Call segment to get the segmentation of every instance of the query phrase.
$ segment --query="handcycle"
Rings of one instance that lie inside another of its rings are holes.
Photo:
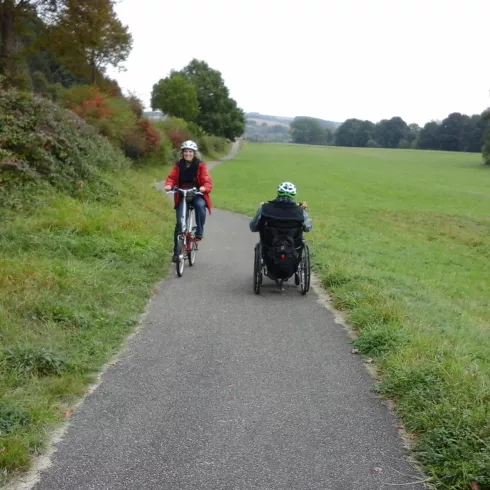
[[[174,187],[171,191],[167,191],[166,194],[174,194],[177,192],[182,195],[182,200],[181,213],[179,217],[180,225],[180,231],[177,238],[177,253],[178,259],[176,262],[176,270],[179,277],[183,276],[185,260],[188,260],[190,266],[194,266],[196,259],[196,253],[198,250],[198,242],[195,238],[195,232],[197,228],[194,224],[193,215],[195,214],[194,207],[191,203],[195,196],[200,195],[204,195],[195,187],[188,189],[182,189],[178,187]]]
[[[260,289],[263,282],[263,275],[275,281],[278,290],[283,290],[283,283],[288,281],[294,275],[294,281],[296,286],[300,286],[300,291],[302,295],[306,295],[310,288],[311,268],[309,245],[302,237],[297,268],[294,273],[289,276],[274,270],[264,259],[264,247],[262,238],[255,246],[254,251],[254,262],[253,287],[255,294],[260,294]]]

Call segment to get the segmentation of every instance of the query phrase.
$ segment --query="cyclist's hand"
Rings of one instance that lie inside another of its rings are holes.
[[[199,189],[200,192],[203,193],[206,191],[205,187],[203,186],[202,185]]]
[[[306,209],[308,206],[307,207],[307,202],[305,201],[300,204],[300,205],[302,209]]]
[[[261,206],[263,206],[265,202],[264,201],[260,202],[259,206],[260,205]]]
[[[169,185],[165,185],[164,187],[165,191],[169,191],[173,188]]]

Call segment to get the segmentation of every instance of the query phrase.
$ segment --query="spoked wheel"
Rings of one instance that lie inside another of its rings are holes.
[[[178,259],[176,263],[176,269],[178,277],[182,277],[184,270],[184,265],[185,257],[184,259],[185,247],[184,243],[185,244],[184,240],[181,236],[178,241]]]
[[[311,270],[309,248],[305,242],[304,246],[301,263],[301,267],[299,273],[300,287],[300,291],[303,296],[309,291],[310,287],[310,282]]]
[[[253,285],[253,289],[256,294],[260,294],[260,287],[262,283],[262,278],[261,257],[260,244],[256,244],[254,251],[254,262]]]
[[[190,240],[190,247],[191,249],[187,254],[189,265],[192,266],[195,264],[196,258],[197,245],[194,239],[190,237],[187,239]]]

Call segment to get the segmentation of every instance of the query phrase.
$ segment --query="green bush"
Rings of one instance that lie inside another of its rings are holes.
[[[158,148],[147,160],[148,164],[155,164],[160,165],[173,164],[179,159],[180,155],[180,151],[174,148],[170,140],[164,131],[158,128],[158,125],[155,125],[159,131],[161,138],[160,144]]]
[[[124,149],[126,137],[131,134],[135,135],[135,129],[138,119],[129,102],[123,98],[107,98],[107,104],[109,115],[105,120],[109,122],[109,128],[110,134],[106,135],[113,143]]]
[[[156,126],[159,131],[164,134],[172,149],[173,160],[177,160],[180,156],[180,148],[182,143],[187,140],[191,139],[196,140],[195,135],[189,130],[189,123],[180,118],[175,117],[171,117],[165,120],[157,122]]]
[[[63,90],[61,94],[61,103],[67,108],[74,112],[88,123],[93,126],[104,136],[108,138],[110,142],[123,149],[125,136],[134,132],[134,128],[138,119],[129,101],[121,97],[109,97],[101,91],[98,87],[94,86],[82,85],[84,86],[76,86]]]
[[[198,138],[198,142],[201,152],[213,158],[216,158],[225,151],[226,145],[226,139],[224,138],[213,136],[202,136],[204,137]]]
[[[189,127],[187,122],[183,119],[175,117],[170,117],[166,119],[156,123],[157,127],[162,130],[166,132],[171,131],[190,131]]]
[[[187,122],[180,118],[170,116],[167,120],[156,122],[156,127],[165,134],[175,151],[173,153],[175,161],[180,155],[179,149],[182,142],[190,138],[197,143],[201,154],[208,158],[219,158],[226,149],[227,141],[225,138],[208,135],[200,126],[192,122]]]
[[[143,117],[143,107],[140,101],[133,94],[129,97],[117,96],[109,96],[96,86],[76,86],[63,91],[61,99],[63,104],[93,126],[114,145],[122,149],[127,157],[139,161],[158,152],[161,142],[161,134],[150,121]]]
[[[98,135],[96,130],[72,112],[47,99],[14,90],[0,91],[0,207],[12,207],[11,194],[20,190],[26,193],[31,190],[33,184],[48,184],[74,195],[80,193],[87,183],[98,181],[100,170],[118,170],[128,167],[129,161],[105,139]]]

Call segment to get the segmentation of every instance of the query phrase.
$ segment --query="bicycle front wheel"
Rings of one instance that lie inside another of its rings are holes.
[[[184,271],[184,267],[185,255],[184,257],[185,249],[185,244],[184,240],[181,236],[178,241],[178,259],[176,263],[176,270],[178,277],[182,276]]]
[[[195,238],[187,238],[190,242],[190,249],[187,254],[188,259],[189,261],[189,265],[192,266],[195,264],[196,258],[197,245],[194,239]]]

